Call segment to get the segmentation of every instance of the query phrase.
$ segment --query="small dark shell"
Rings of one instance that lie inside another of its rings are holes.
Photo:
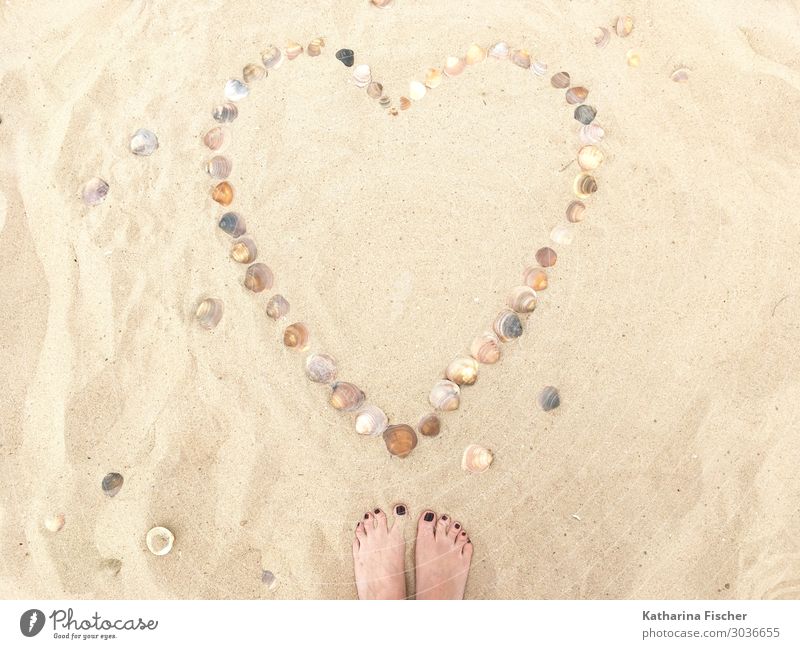
[[[544,247],[537,250],[535,257],[539,265],[545,268],[555,266],[557,259],[557,255],[555,251],[548,247]]]
[[[228,234],[233,237],[238,237],[246,233],[246,227],[244,219],[238,214],[234,212],[226,212],[220,219],[219,224],[219,228]]]
[[[435,413],[429,413],[421,418],[418,423],[418,432],[424,436],[430,437],[437,436],[441,430],[441,420]]]
[[[353,50],[349,49],[341,49],[336,52],[335,57],[347,67],[352,67],[354,63],[354,54]]]
[[[382,435],[385,442],[387,449],[392,455],[402,458],[408,456],[417,444],[417,435],[411,427],[405,424],[388,426]]]
[[[576,107],[574,114],[574,118],[582,124],[587,125],[591,123],[595,119],[597,112],[595,108],[588,105],[583,104]]]
[[[245,287],[254,292],[261,292],[272,287],[274,279],[272,271],[264,263],[253,263],[246,271],[244,282]]]
[[[107,474],[103,479],[101,485],[104,492],[107,496],[112,497],[118,494],[123,485],[124,479],[121,474],[112,472]]]
[[[537,398],[537,401],[540,408],[545,411],[549,411],[557,408],[560,404],[560,398],[558,390],[552,386],[547,386],[542,389]]]

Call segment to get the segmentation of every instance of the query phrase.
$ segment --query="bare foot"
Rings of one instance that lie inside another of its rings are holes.
[[[425,511],[419,519],[416,543],[416,599],[421,600],[458,600],[463,599],[466,582],[473,552],[473,547],[466,532],[459,522],[451,520],[444,514],[437,520],[433,511]]]
[[[404,538],[402,529],[407,510],[404,505],[395,505],[394,510],[396,518],[390,530],[385,512],[379,509],[366,513],[362,521],[356,527],[353,549],[355,576],[359,600],[385,600],[404,599],[406,595],[405,572],[404,567],[405,549]]]

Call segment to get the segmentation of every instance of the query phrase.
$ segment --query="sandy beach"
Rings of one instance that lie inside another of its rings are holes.
[[[364,0],[108,2],[72,0],[54,11],[49,3],[7,0],[0,9],[0,273],[0,390],[0,598],[354,598],[351,546],[354,525],[366,510],[405,502],[413,518],[406,531],[408,557],[413,557],[413,520],[427,507],[462,521],[476,547],[467,598],[800,598],[800,355],[800,223],[794,203],[800,161],[800,5],[796,2],[508,2],[400,0],[381,10]],[[559,247],[559,259],[521,338],[504,346],[501,362],[484,367],[437,437],[423,439],[407,459],[392,458],[381,440],[356,435],[352,415],[330,409],[327,390],[305,378],[302,355],[281,344],[284,326],[299,319],[311,329],[311,351],[326,351],[393,423],[414,423],[429,410],[428,393],[448,362],[488,326],[564,212],[575,173],[578,123],[547,77],[491,59],[470,68],[393,118],[355,86],[334,51],[351,47],[395,102],[424,71],[469,47],[502,40],[521,48],[587,87],[606,133],[598,184],[572,245]],[[232,129],[234,204],[275,276],[275,289],[256,295],[242,287],[243,268],[229,257],[230,238],[215,225],[224,209],[210,199],[203,138],[226,83],[270,45],[319,37],[327,39],[321,57],[299,56],[254,85]],[[462,449],[475,442],[493,449],[496,460],[486,474],[468,474],[460,467]],[[194,306],[206,295],[224,300],[224,319],[210,332],[195,323]],[[623,13],[634,17],[634,31],[598,50],[591,35]],[[166,557],[148,553],[144,534],[158,524],[175,532],[175,547]],[[156,132],[160,148],[147,158],[130,154],[129,139],[139,127]],[[96,175],[110,183],[108,198],[95,208],[81,202],[82,183]],[[281,323],[265,317],[266,299],[276,291],[288,297],[292,310]],[[561,407],[543,413],[535,397],[547,385],[559,387]],[[125,482],[115,498],[104,496],[100,480],[114,470]],[[280,586],[272,592],[261,582],[262,569],[276,573]],[[50,533],[42,521],[61,512],[64,528]],[[669,79],[680,65],[690,70],[685,84]],[[625,62],[630,49],[641,55],[639,68]]]

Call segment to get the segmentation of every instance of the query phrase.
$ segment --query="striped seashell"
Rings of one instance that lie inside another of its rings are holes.
[[[199,303],[195,311],[195,317],[202,328],[209,330],[214,329],[219,323],[223,315],[224,309],[224,305],[223,301],[217,298],[206,298]]]
[[[218,224],[219,228],[228,234],[233,237],[239,237],[246,233],[246,225],[244,220],[238,213],[232,212],[226,212],[220,219]]]
[[[212,178],[219,179],[223,179],[228,178],[232,170],[232,161],[225,156],[217,155],[209,160],[206,165],[206,171]]]
[[[356,65],[352,75],[353,81],[356,86],[362,88],[366,87],[371,82],[371,71],[369,65],[365,64]]]
[[[245,287],[254,292],[262,292],[272,287],[274,280],[274,276],[270,268],[262,263],[258,262],[249,266],[245,274],[244,283]]]
[[[329,400],[329,402],[335,409],[348,412],[358,410],[363,404],[365,399],[365,395],[363,391],[352,383],[346,382],[337,382],[332,385],[332,391]]]
[[[123,486],[124,480],[123,475],[113,472],[107,474],[103,479],[101,483],[101,487],[104,493],[109,497],[113,497],[117,495]]]
[[[556,88],[565,89],[569,87],[570,81],[570,75],[566,72],[562,71],[555,74],[551,77],[551,85]]]
[[[450,411],[455,410],[459,407],[460,401],[460,389],[457,384],[449,380],[439,380],[433,387],[429,396],[429,403],[436,409],[442,411]]]
[[[531,65],[531,59],[530,55],[528,51],[523,49],[518,49],[513,52],[510,57],[512,62],[516,65],[524,69],[529,69]]]
[[[315,57],[320,55],[325,44],[325,40],[321,36],[313,39],[309,44],[306,49],[307,54],[311,57]]]
[[[401,110],[407,110],[411,107],[412,103],[411,101],[408,97],[402,96],[401,96],[399,100],[399,105]]]
[[[384,95],[379,99],[379,105],[383,108],[388,108],[391,104],[391,100],[388,96]]]
[[[304,49],[302,45],[298,43],[290,40],[285,49],[285,55],[288,60],[293,60],[298,57],[303,53]]]
[[[237,239],[233,242],[230,253],[231,258],[238,263],[249,264],[256,260],[257,254],[257,249],[255,241],[249,237],[245,236]]]
[[[608,43],[610,39],[610,32],[607,28],[603,27],[599,27],[595,29],[593,37],[594,44],[599,48],[604,48]]]
[[[388,426],[388,419],[385,413],[379,408],[373,405],[366,405],[359,410],[355,418],[355,429],[358,434],[368,436],[377,436],[382,434]]]
[[[523,332],[522,324],[519,317],[516,312],[509,310],[503,310],[497,316],[493,324],[493,329],[501,342],[508,342],[521,336]]]
[[[493,455],[491,450],[482,446],[473,444],[468,446],[463,452],[461,465],[463,470],[473,473],[483,473],[489,468],[493,461]]]
[[[273,69],[277,69],[282,65],[284,58],[283,52],[278,47],[271,45],[261,53],[262,63],[267,70]]]
[[[352,67],[354,63],[354,54],[353,50],[349,49],[339,49],[335,54],[335,58],[347,67]]]
[[[470,352],[473,358],[482,364],[494,364],[499,360],[501,353],[500,342],[497,336],[491,332],[484,332],[473,340],[470,347]]]
[[[405,424],[388,426],[383,433],[383,438],[389,453],[394,456],[402,458],[408,456],[417,444],[417,438],[416,434],[412,428]]]
[[[335,380],[338,370],[335,360],[330,356],[326,354],[312,354],[306,359],[305,370],[307,377],[313,382],[317,383],[330,384]]]
[[[558,390],[552,386],[547,386],[541,390],[537,398],[537,403],[542,410],[547,412],[556,408],[560,405],[560,396]]]
[[[596,116],[597,112],[595,108],[588,105],[584,104],[576,107],[574,114],[574,118],[582,124],[587,125],[591,123]]]
[[[283,342],[285,346],[296,351],[304,351],[308,348],[310,336],[309,328],[304,323],[296,322],[286,327],[283,336]]]
[[[265,78],[268,75],[266,70],[263,66],[253,63],[251,63],[244,66],[242,74],[244,82],[249,83]]]
[[[290,306],[285,297],[279,294],[271,296],[266,305],[266,315],[275,321],[288,314]]]
[[[548,67],[547,63],[540,61],[535,61],[531,67],[532,72],[537,76],[542,77],[547,73]]]
[[[215,106],[212,110],[212,116],[215,121],[222,123],[229,123],[234,121],[238,116],[238,109],[234,103],[226,102]]]
[[[593,176],[587,173],[577,175],[573,183],[573,190],[576,196],[580,199],[588,198],[589,196],[597,191],[598,187],[596,180]]]
[[[579,139],[584,144],[599,144],[604,139],[605,133],[604,129],[599,124],[591,123],[580,127],[579,132]]]
[[[526,268],[523,274],[523,282],[535,291],[542,291],[546,289],[548,285],[548,277],[546,272],[543,268],[536,266],[531,266]]]
[[[588,96],[588,90],[587,88],[579,86],[569,88],[566,92],[566,99],[567,103],[573,105],[583,103]]]
[[[97,206],[105,200],[110,190],[109,184],[104,180],[98,177],[94,177],[87,181],[82,188],[81,193],[82,199],[85,204],[89,206]]]
[[[569,222],[574,223],[580,222],[584,220],[586,207],[582,201],[574,200],[569,203],[566,209],[566,217]]]
[[[246,98],[249,94],[249,88],[247,84],[237,79],[231,79],[226,82],[224,89],[224,97],[230,101],[237,102]]]
[[[517,313],[530,313],[535,310],[537,303],[537,299],[536,292],[529,285],[518,286],[513,288],[507,299],[507,306]]]
[[[489,48],[488,55],[494,58],[498,59],[503,60],[508,58],[510,53],[510,48],[506,42],[498,42],[493,45]]]
[[[207,131],[203,138],[204,145],[211,150],[216,151],[223,150],[230,142],[230,131],[225,127],[217,126],[219,127],[214,127]]]
[[[557,261],[557,255],[555,251],[548,247],[538,249],[535,255],[536,261],[541,267],[546,268],[554,266]]]

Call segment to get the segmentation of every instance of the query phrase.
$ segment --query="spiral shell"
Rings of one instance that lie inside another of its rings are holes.
[[[548,67],[547,63],[540,61],[535,61],[531,67],[532,72],[537,76],[542,77],[547,73]]]
[[[206,165],[206,171],[212,178],[219,179],[224,179],[228,178],[232,170],[232,163],[230,159],[222,155],[218,155],[211,158]]]
[[[460,386],[465,385],[472,385],[477,381],[478,375],[478,364],[473,358],[465,357],[457,357],[447,367],[445,371],[446,378]]]
[[[285,297],[279,294],[271,296],[266,305],[266,313],[272,320],[277,320],[288,314],[290,306]]]
[[[355,429],[358,434],[369,436],[377,436],[382,434],[386,429],[388,425],[388,419],[385,413],[379,408],[373,405],[367,405],[360,409],[355,418]]]
[[[96,206],[103,202],[108,194],[110,187],[106,181],[98,177],[94,177],[87,181],[82,188],[82,199],[85,204],[89,206]]]
[[[418,423],[417,428],[420,434],[424,436],[431,437],[437,436],[441,430],[441,421],[438,415],[434,413],[428,413],[421,418]]]
[[[573,189],[576,196],[581,199],[585,199],[597,191],[598,187],[597,183],[594,177],[587,173],[582,173],[576,177],[573,183]]]
[[[219,323],[223,315],[224,309],[224,305],[223,301],[217,298],[206,298],[199,303],[195,311],[195,318],[202,327],[208,330],[215,328]]]
[[[245,65],[242,73],[243,79],[247,84],[264,78],[268,75],[266,69],[260,65],[253,63]]]
[[[474,43],[469,46],[464,58],[467,65],[473,65],[481,62],[485,60],[487,55],[486,50],[479,45]]]
[[[514,311],[508,310],[503,310],[497,316],[493,324],[493,330],[502,342],[508,342],[513,339],[519,338],[523,332],[522,324],[518,315]]]
[[[203,139],[205,146],[212,150],[216,151],[224,149],[230,142],[230,131],[224,127],[219,126],[211,128],[204,136]]]
[[[293,60],[299,56],[303,53],[304,49],[302,45],[298,43],[290,40],[285,49],[285,55],[288,60]]]
[[[146,544],[151,553],[158,556],[162,556],[168,554],[172,549],[174,542],[174,535],[170,530],[164,527],[154,527],[146,534]]]
[[[441,69],[435,68],[429,68],[426,72],[425,79],[424,83],[426,87],[430,89],[434,89],[441,85],[443,78]]]
[[[591,123],[596,118],[597,110],[593,107],[586,104],[577,106],[574,112],[574,118],[582,124],[587,125]]]
[[[101,487],[106,496],[112,497],[116,496],[122,488],[124,481],[123,475],[113,472],[107,474],[103,479],[101,483]]]
[[[335,409],[348,412],[358,410],[363,404],[365,399],[365,395],[363,391],[352,383],[346,382],[337,382],[332,385],[332,391],[329,400],[329,402]]]
[[[499,360],[501,353],[499,340],[495,334],[491,332],[484,332],[473,340],[470,347],[470,353],[474,359],[483,364],[494,364]]]
[[[465,68],[466,64],[465,60],[463,58],[452,56],[446,58],[443,68],[444,74],[449,77],[454,77],[462,73]]]
[[[286,347],[299,351],[303,351],[307,349],[309,344],[310,334],[308,327],[303,323],[297,322],[286,327],[283,336],[283,342]]]
[[[257,258],[257,248],[254,240],[249,237],[242,237],[235,240],[232,244],[230,255],[233,260],[239,263],[248,264],[252,263]]]
[[[567,90],[565,95],[567,103],[573,105],[583,103],[588,96],[589,92],[585,87],[578,86],[572,87]]]
[[[570,245],[574,240],[574,231],[572,227],[566,224],[557,224],[551,231],[550,238],[555,244],[562,245]]]
[[[150,156],[159,146],[157,137],[154,133],[146,129],[140,128],[133,135],[130,142],[130,149],[133,154],[141,156]]]
[[[605,135],[604,129],[599,124],[591,123],[580,127],[579,132],[579,138],[583,144],[597,144],[601,142]]]
[[[43,522],[45,528],[49,531],[54,533],[59,531],[64,528],[65,522],[65,516],[62,512],[58,514],[52,515],[46,517]]]
[[[214,187],[211,193],[212,199],[221,205],[226,206],[230,205],[234,197],[234,191],[232,186],[228,181],[223,181]]]
[[[279,48],[273,45],[271,45],[261,53],[262,63],[267,70],[273,69],[277,69],[283,64],[283,54]]]
[[[463,453],[461,465],[463,470],[473,473],[480,473],[484,472],[489,468],[493,461],[493,455],[491,450],[482,446],[473,444],[466,447]]]
[[[408,97],[402,96],[401,96],[399,100],[399,105],[401,110],[408,110],[411,106],[411,101]]]
[[[371,71],[369,65],[365,64],[356,65],[352,75],[353,81],[356,86],[362,88],[367,86],[371,80]]]
[[[543,247],[538,250],[535,255],[536,260],[539,265],[545,268],[551,267],[555,265],[557,260],[557,255],[555,251],[548,247]]]
[[[230,101],[235,102],[243,100],[249,95],[249,88],[247,84],[237,79],[231,79],[226,82],[224,89],[224,97]]]
[[[510,53],[510,48],[506,42],[498,42],[490,47],[488,53],[491,57],[502,60],[508,58]]]
[[[566,209],[566,217],[569,222],[576,223],[584,220],[586,207],[582,201],[574,200],[569,203]]]
[[[380,98],[383,92],[383,86],[380,82],[373,81],[368,84],[366,92],[370,98],[376,99]]]
[[[593,38],[594,44],[599,48],[604,48],[608,43],[610,39],[610,32],[607,28],[603,27],[599,27],[594,30]]]
[[[272,287],[274,279],[272,271],[263,263],[253,263],[247,270],[245,274],[244,283],[245,287],[254,292],[261,292]]]
[[[408,456],[417,444],[417,435],[411,427],[405,424],[400,424],[387,427],[383,433],[383,438],[389,453],[394,456],[402,458]]]
[[[535,310],[537,303],[537,298],[535,290],[529,286],[526,285],[513,288],[507,299],[507,306],[517,313],[530,313]]]
[[[424,84],[418,81],[414,80],[409,83],[409,96],[411,100],[415,101],[419,101],[425,96],[426,92],[426,88]]]
[[[320,55],[325,44],[325,40],[321,36],[316,38],[312,39],[306,49],[307,54],[311,57],[315,57]]]
[[[621,16],[616,20],[615,27],[616,34],[621,37],[625,37],[629,36],[632,32],[634,25],[633,18],[630,16]]]
[[[238,116],[238,108],[234,103],[226,102],[215,106],[212,110],[212,116],[215,121],[222,123],[229,123],[234,121]]]
[[[596,145],[584,145],[578,152],[577,160],[581,169],[588,171],[595,170],[601,165],[604,160],[604,154]]]
[[[335,380],[337,373],[337,366],[335,361],[330,355],[319,353],[321,354],[313,354],[307,357],[305,364],[305,371],[308,378],[313,382],[317,383],[330,384]]]
[[[530,55],[528,51],[523,49],[518,49],[513,51],[510,58],[511,58],[512,63],[524,69],[529,69],[531,65],[531,59]]]
[[[460,389],[457,384],[449,380],[439,380],[433,387],[429,396],[429,403],[436,409],[442,411],[450,411],[455,410],[459,407],[460,401]]]
[[[689,77],[689,69],[684,67],[680,67],[671,72],[670,78],[673,82],[682,83],[688,81]]]
[[[551,77],[551,85],[556,88],[565,89],[569,87],[570,81],[570,74],[564,71],[562,71],[555,74]]]
[[[549,411],[557,408],[560,404],[560,396],[558,390],[552,386],[547,386],[541,390],[537,398],[537,402],[540,408],[545,411]]]
[[[232,212],[226,212],[220,219],[218,224],[219,228],[228,234],[233,237],[239,237],[246,233],[246,225],[244,220],[238,213]]]

